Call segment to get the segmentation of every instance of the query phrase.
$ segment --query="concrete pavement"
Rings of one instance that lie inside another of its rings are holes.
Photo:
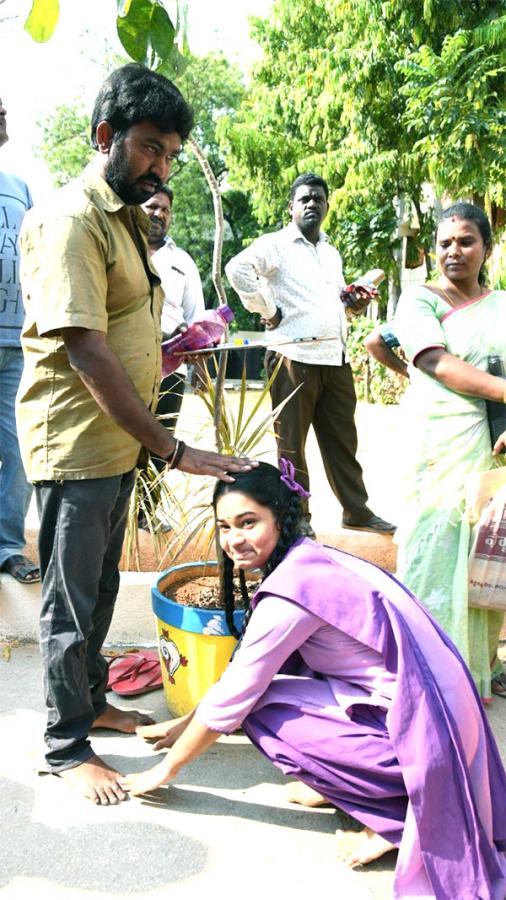
[[[333,836],[339,821],[346,821],[331,809],[305,810],[285,804],[283,796],[284,777],[241,735],[222,738],[207,754],[185,769],[174,787],[159,789],[151,799],[132,799],[116,807],[100,808],[74,794],[64,783],[53,776],[37,776],[35,768],[42,752],[41,736],[44,722],[38,653],[34,644],[13,648],[10,663],[0,659],[2,690],[2,739],[0,749],[1,802],[0,837],[0,897],[16,900],[33,895],[39,900],[106,900],[135,895],[145,900],[192,900],[205,897],[242,898],[285,896],[302,899],[324,891],[329,884],[339,885],[339,896],[348,900],[386,900],[390,897],[394,858],[385,858],[363,872],[351,872],[334,858]],[[96,732],[92,741],[97,752],[124,772],[148,768],[156,755],[138,737]],[[167,717],[162,691],[133,700],[120,700],[120,706],[141,708],[158,719]]]
[[[349,870],[335,858],[334,830],[347,824],[346,816],[328,808],[307,810],[286,804],[282,790],[286,779],[241,734],[222,738],[206,754],[183,770],[175,786],[160,789],[149,798],[134,798],[115,807],[98,807],[74,794],[58,777],[35,774],[41,756],[44,719],[38,648],[33,643],[12,647],[10,660],[0,657],[1,710],[0,777],[0,900],[24,900],[32,895],[39,900],[110,900],[130,896],[151,900],[192,900],[221,897],[227,900],[289,897],[298,900],[329,894],[344,900],[391,900],[395,852],[388,855],[362,870]],[[142,770],[152,765],[156,755],[140,738],[102,731],[94,733],[93,744],[98,754],[124,772]],[[160,690],[134,700],[111,696],[122,707],[140,708],[158,720],[168,717],[163,694]],[[506,742],[506,701],[496,698],[487,713],[505,758]]]

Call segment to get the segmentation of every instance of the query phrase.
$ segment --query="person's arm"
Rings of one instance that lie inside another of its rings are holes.
[[[152,452],[164,458],[169,458],[176,447],[176,440],[144,404],[118,358],[106,343],[106,336],[103,332],[79,328],[63,328],[62,334],[71,367],[79,376],[100,408],[121,427]],[[186,447],[177,468],[188,473],[214,476],[226,481],[234,481],[229,472],[248,470],[257,463]]]
[[[472,396],[487,400],[506,403],[506,380],[483,371],[456,357],[443,348],[435,347],[420,352],[414,361],[414,365],[426,374],[434,378],[449,389],[461,394]]]
[[[494,445],[493,450],[493,455],[496,456],[502,452],[506,451],[506,431],[504,431],[498,438]]]
[[[408,378],[408,365],[401,359],[397,355],[385,342],[382,337],[379,329],[375,329],[364,339],[364,344],[368,353],[374,357],[379,362],[398,374]]]
[[[117,779],[123,789],[135,796],[149,792],[173,780],[182,768],[203,753],[219,739],[221,733],[211,730],[194,718],[193,718],[181,736],[163,758],[161,762],[145,772],[130,774]]]
[[[277,308],[274,314],[271,318],[266,318],[262,315],[260,320],[267,330],[272,330],[278,327],[282,319],[281,309]]]
[[[185,280],[182,299],[182,312],[186,327],[199,320],[206,310],[200,274],[196,264],[190,255],[184,252]],[[186,363],[194,366],[191,378],[191,387],[195,393],[206,390],[206,362],[209,357],[189,355],[181,358]]]
[[[153,749],[157,751],[161,749],[172,747],[185,730],[195,714],[195,708],[188,713],[179,717],[162,722],[144,726],[137,726],[136,733],[146,741],[153,745]]]
[[[280,597],[267,596],[263,598],[254,611],[245,633],[241,646],[217,683],[211,687],[197,708],[195,715],[168,753],[165,759],[148,772],[131,774],[121,780],[122,787],[137,795],[171,781],[185,764],[196,758],[217,740],[221,733],[229,733],[237,728],[265,692],[285,661],[324,623],[314,614]]]
[[[259,313],[263,320],[273,324],[278,315],[279,311],[273,298],[265,296],[261,289],[260,278],[267,278],[276,270],[278,262],[276,250],[270,238],[266,236],[257,240],[230,260],[225,267],[225,271],[230,283],[239,296],[245,308],[254,313]]]
[[[189,254],[185,254],[185,282],[182,299],[182,310],[185,323],[189,325],[200,318],[205,311],[205,304],[200,274],[196,264]]]
[[[447,306],[439,295],[422,285],[402,292],[393,322],[395,336],[413,365],[425,374],[433,378],[450,390],[464,395],[501,402],[505,402],[506,380],[492,375],[460,359],[449,352],[446,345],[447,338],[441,321],[447,311]]]
[[[364,312],[370,304],[372,300],[378,297],[379,293],[376,288],[363,285],[354,285],[343,288],[340,295],[348,318],[352,318]]]

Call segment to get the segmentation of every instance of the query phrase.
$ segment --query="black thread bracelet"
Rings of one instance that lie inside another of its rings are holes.
[[[176,442],[176,448],[168,468],[172,469],[177,468],[178,465],[186,449],[186,445],[184,441],[180,440]]]
[[[179,442],[176,438],[175,443],[173,450],[165,457],[162,457],[165,461],[169,469],[172,468],[172,464],[179,445]]]

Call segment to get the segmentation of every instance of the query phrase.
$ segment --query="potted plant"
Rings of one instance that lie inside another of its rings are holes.
[[[211,503],[214,480],[181,475],[177,478],[155,480],[158,507],[164,521],[170,524],[171,530],[163,536],[153,533],[163,546],[158,565],[163,569],[152,588],[152,606],[155,617],[165,692],[170,711],[177,716],[188,712],[221,674],[231,655],[242,626],[243,610],[238,608],[227,616],[222,604],[221,551],[216,540]],[[233,405],[223,394],[218,398],[216,385],[207,373],[205,388],[200,394],[209,421],[216,419],[216,405],[220,403],[219,432],[221,452],[255,456],[272,430],[272,424],[280,408],[266,412],[264,408],[275,373],[251,403],[244,367],[239,391]],[[142,507],[151,513],[149,488],[145,481],[149,499]],[[191,561],[181,562],[181,558],[189,556]]]

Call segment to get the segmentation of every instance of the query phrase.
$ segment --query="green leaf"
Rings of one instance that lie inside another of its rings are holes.
[[[190,64],[190,58],[185,57],[180,51],[176,45],[174,44],[168,58],[156,69],[159,73],[170,79],[175,79],[182,76]]]
[[[52,36],[58,21],[60,12],[59,5],[59,0],[33,0],[31,10],[24,26],[25,30],[29,33],[33,40],[42,43],[47,42]]]
[[[165,9],[158,0],[130,0],[118,6],[117,29],[119,38],[125,50],[132,59],[156,70],[165,62],[169,60],[173,47],[175,35],[175,29]]]
[[[153,48],[162,62],[171,57],[174,47],[174,41],[176,30],[165,9],[159,5],[155,5],[151,18],[151,42]]]

